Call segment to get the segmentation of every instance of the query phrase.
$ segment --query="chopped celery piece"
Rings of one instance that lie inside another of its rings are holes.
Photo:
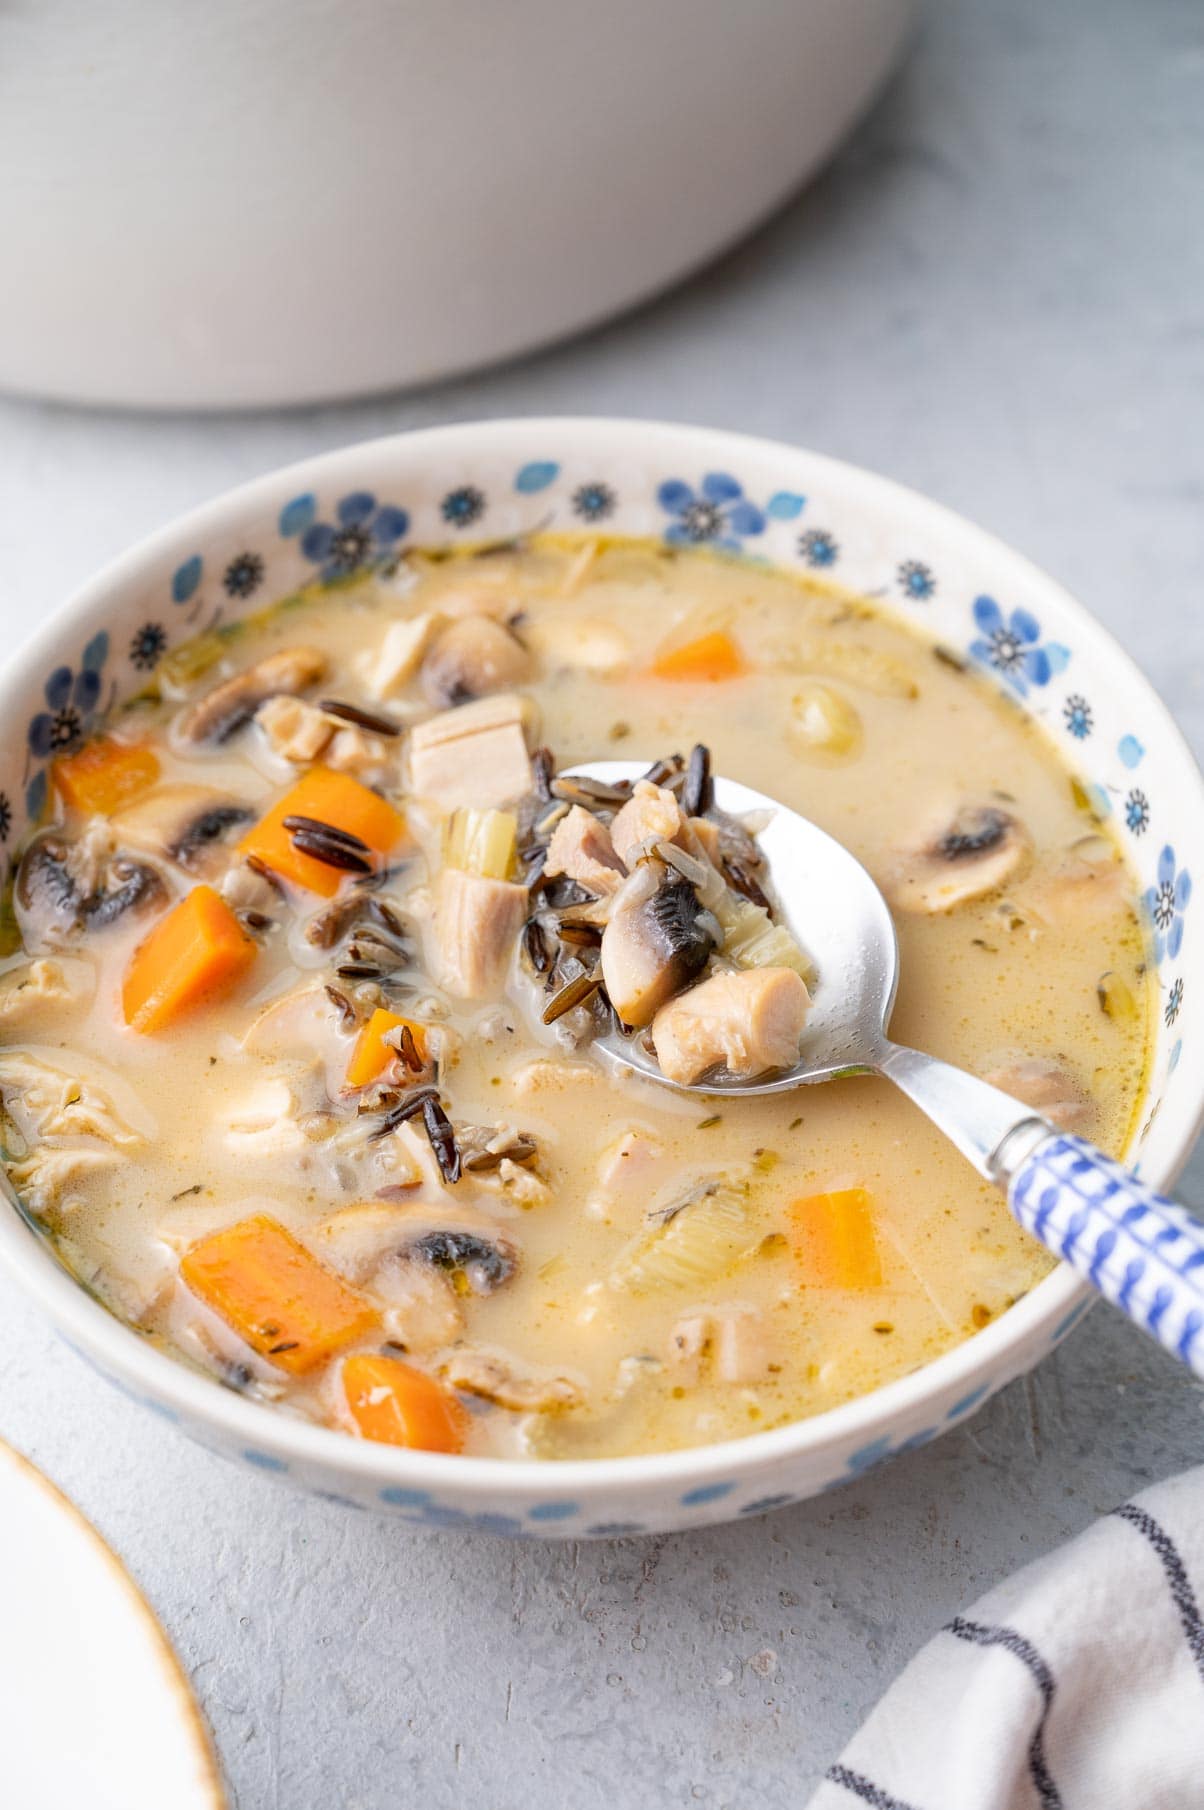
[[[445,865],[483,878],[505,880],[510,878],[515,856],[518,821],[513,813],[491,809],[481,810],[462,808],[453,813],[447,825],[444,848]]]

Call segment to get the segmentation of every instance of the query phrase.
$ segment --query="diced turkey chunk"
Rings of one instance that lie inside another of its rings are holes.
[[[525,711],[521,698],[507,694],[450,709],[413,728],[409,752],[411,790],[446,810],[464,807],[497,808],[521,797],[531,789],[532,775],[525,734]]]
[[[89,962],[67,958],[41,958],[7,972],[0,980],[0,1024],[9,1031],[32,1020],[39,1020],[60,1008],[82,1003],[95,988],[95,974]]]
[[[652,1035],[659,1065],[668,1079],[684,1084],[691,1083],[720,1063],[733,1074],[748,1077],[793,1064],[798,1059],[799,1043],[811,1001],[806,986],[793,969],[765,968],[715,974],[662,1007],[653,1020]]]
[[[514,943],[528,913],[528,888],[510,882],[488,879],[456,869],[443,869],[436,887],[434,925],[440,979],[447,991],[461,998],[485,999],[497,996],[504,982]]]
[[[531,672],[531,659],[525,647],[507,627],[487,615],[472,615],[451,622],[434,639],[423,660],[421,678],[424,693],[433,705],[459,705],[522,682]]]
[[[217,1122],[223,1147],[236,1158],[278,1157],[304,1150],[309,1142],[299,1123],[292,1091],[287,1081],[279,1076],[264,1080],[242,1091],[238,1099]]]
[[[1064,1067],[1048,1059],[1024,1057],[1000,1064],[983,1078],[989,1083],[1022,1102],[1060,1129],[1072,1131],[1082,1130],[1093,1117],[1093,1107],[1089,1098]]]
[[[95,1145],[64,1147],[41,1145],[23,1157],[10,1160],[6,1165],[7,1174],[14,1188],[34,1213],[44,1215],[52,1211],[64,1211],[81,1204],[86,1197],[83,1191],[90,1177],[119,1163],[121,1159],[117,1151]]]
[[[662,1147],[658,1141],[647,1133],[639,1130],[631,1130],[624,1133],[602,1153],[598,1169],[598,1184],[608,1192],[616,1192],[631,1184],[648,1182],[662,1153]]]
[[[624,670],[631,662],[630,642],[618,627],[602,619],[553,615],[535,620],[524,633],[545,667],[550,670],[583,671],[598,675],[612,676]]]
[[[264,702],[256,711],[255,720],[265,737],[273,753],[292,763],[303,764],[316,760],[333,737],[335,724],[314,705],[300,698],[278,694]]]
[[[68,1073],[26,1052],[12,1049],[0,1053],[0,1095],[22,1134],[29,1138],[90,1137],[123,1150],[139,1148],[147,1139],[127,1122],[101,1085],[81,1073]]]
[[[395,697],[415,674],[435,633],[442,623],[442,616],[434,612],[426,612],[414,617],[395,621],[387,628],[378,648],[361,657],[360,669],[368,689],[377,701],[385,701]]]
[[[772,1347],[761,1316],[752,1308],[734,1307],[713,1312],[687,1315],[676,1322],[670,1335],[668,1355],[671,1364],[684,1381],[694,1385],[701,1381],[706,1369],[716,1381],[735,1384],[749,1384],[764,1379],[771,1369]]]
[[[1032,843],[1022,823],[998,805],[964,805],[920,846],[902,856],[888,886],[890,901],[899,910],[921,913],[943,913],[996,891],[1021,873],[1031,859]]]
[[[569,1378],[520,1365],[516,1360],[503,1354],[482,1349],[459,1348],[453,1351],[440,1367],[443,1377],[452,1387],[517,1412],[550,1412],[578,1407],[583,1399],[581,1388]]]
[[[643,845],[652,840],[663,840],[683,847],[687,845],[688,827],[677,800],[671,791],[645,780],[638,780],[631,797],[616,814],[610,829],[612,846],[620,859],[627,867],[633,866]]]
[[[579,805],[574,805],[556,826],[548,845],[543,873],[550,878],[563,875],[577,882],[598,897],[610,897],[617,891],[625,876],[625,870],[614,849],[610,832],[599,819]]]

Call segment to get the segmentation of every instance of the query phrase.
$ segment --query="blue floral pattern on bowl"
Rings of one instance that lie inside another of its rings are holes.
[[[1007,616],[991,596],[981,595],[973,603],[973,617],[980,634],[970,641],[968,652],[976,661],[997,671],[1020,696],[1025,696],[1029,685],[1045,686],[1054,674],[1063,670],[1070,659],[1069,650],[1057,643],[1040,644],[1041,632],[1039,621],[1026,609],[1017,606]]]
[[[303,531],[301,545],[304,556],[320,568],[320,576],[324,582],[339,581],[390,557],[408,530],[410,520],[406,510],[391,504],[379,504],[372,492],[358,491],[342,497],[335,506],[333,522],[314,521]]]
[[[1162,849],[1159,859],[1156,884],[1148,889],[1145,896],[1145,903],[1153,927],[1155,956],[1160,963],[1168,955],[1172,960],[1178,956],[1183,939],[1184,913],[1190,901],[1192,888],[1190,875],[1186,868],[1177,866],[1174,848],[1168,845]]]
[[[727,472],[709,472],[696,489],[679,478],[668,479],[656,490],[660,507],[673,518],[664,531],[664,538],[671,546],[707,546],[724,551],[739,552],[745,539],[762,535],[766,526],[766,514],[745,496],[741,483]]]

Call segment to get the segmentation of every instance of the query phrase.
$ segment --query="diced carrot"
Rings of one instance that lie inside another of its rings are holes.
[[[346,1079],[351,1088],[360,1088],[375,1080],[398,1054],[397,1050],[384,1040],[387,1033],[406,1025],[411,1032],[417,1054],[425,1063],[427,1050],[423,1027],[416,1022],[382,1008],[377,1008],[360,1030],[348,1064]]]
[[[258,948],[227,904],[211,886],[201,884],[194,888],[159,920],[135,952],[123,981],[122,996],[125,1021],[138,1032],[151,1033],[160,1030],[178,1015],[230,990],[254,960]]]
[[[393,1357],[355,1354],[342,1362],[341,1377],[348,1413],[360,1437],[408,1448],[455,1454],[462,1449],[469,1416],[453,1394],[429,1375]]]
[[[667,650],[656,656],[651,669],[654,676],[667,680],[701,683],[710,683],[738,678],[748,670],[739,646],[726,632],[718,630],[706,634],[688,643]]]
[[[350,776],[316,765],[245,835],[239,845],[240,852],[257,857],[280,876],[323,896],[333,896],[347,872],[297,848],[283,821],[291,817],[305,817],[359,839],[368,849],[367,859],[387,856],[403,839],[406,824],[401,814],[382,797]]]
[[[55,783],[66,804],[86,813],[110,815],[155,783],[160,773],[160,761],[151,749],[141,744],[130,744],[107,738],[100,738],[87,744],[76,753],[56,760],[53,769]]]
[[[883,1278],[881,1259],[873,1221],[872,1196],[862,1187],[817,1194],[794,1202],[790,1212],[795,1232],[794,1247],[805,1285],[849,1289],[871,1289],[881,1287]]]
[[[250,1347],[283,1370],[295,1374],[310,1371],[348,1343],[369,1333],[379,1321],[375,1308],[323,1265],[282,1224],[260,1213],[201,1239],[186,1252],[179,1267],[182,1279],[193,1294],[224,1319]]]

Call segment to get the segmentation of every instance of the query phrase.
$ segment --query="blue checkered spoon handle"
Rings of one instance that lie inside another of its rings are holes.
[[[1086,1141],[1068,1134],[1044,1135],[1010,1174],[1008,1193],[1010,1207],[1020,1224],[1196,1373],[1204,1378],[1204,1226],[1182,1207],[1159,1194]]]

